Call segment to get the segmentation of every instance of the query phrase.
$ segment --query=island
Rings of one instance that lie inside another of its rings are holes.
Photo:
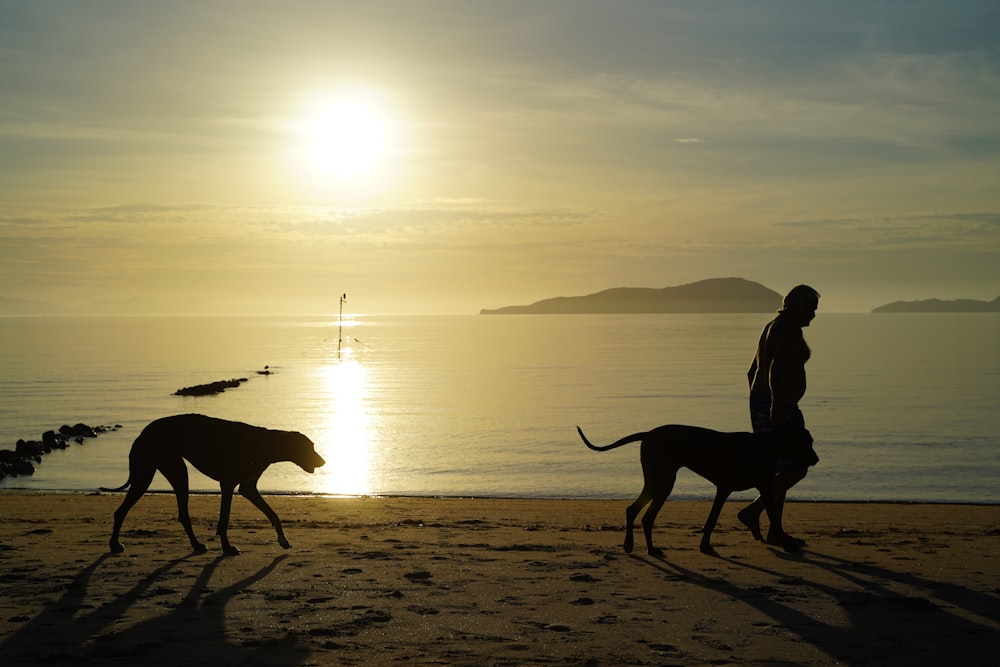
[[[507,314],[637,314],[680,313],[773,313],[781,306],[782,295],[758,283],[740,278],[715,278],[672,287],[652,288],[618,287],[587,295],[549,298],[528,305],[508,306],[496,309],[483,309],[479,312],[486,315]]]
[[[960,299],[952,300],[930,299],[914,301],[897,301],[873,309],[872,313],[949,313],[972,312],[1000,312],[1000,296],[992,301],[987,301],[972,299]]]

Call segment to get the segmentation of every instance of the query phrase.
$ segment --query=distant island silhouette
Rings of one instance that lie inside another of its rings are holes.
[[[902,313],[906,312],[915,313],[928,313],[937,312],[946,313],[969,312],[1000,312],[1000,296],[992,301],[987,301],[972,299],[960,299],[952,300],[930,299],[914,301],[896,301],[873,309],[872,313]]]
[[[558,297],[541,300],[530,305],[508,306],[496,309],[482,309],[479,314],[641,314],[664,313],[773,313],[781,306],[782,295],[758,283],[739,278],[716,278],[673,287],[658,288],[613,288],[582,296]]]

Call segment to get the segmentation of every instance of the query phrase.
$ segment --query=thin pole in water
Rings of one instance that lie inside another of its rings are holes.
[[[338,331],[338,358],[340,358],[342,341],[342,325],[343,305],[347,298],[346,292],[340,296],[339,303],[339,313],[338,322],[339,326]]]

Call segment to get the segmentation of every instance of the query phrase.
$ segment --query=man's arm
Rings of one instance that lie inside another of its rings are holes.
[[[782,426],[785,420],[783,393],[784,367],[788,357],[788,347],[785,332],[781,326],[772,326],[768,334],[767,341],[770,351],[770,362],[768,368],[768,385],[771,398],[770,415],[772,423],[777,427]]]
[[[759,368],[759,360],[765,352],[766,341],[771,322],[762,329],[759,339],[756,352],[748,371],[748,380],[751,391],[753,391],[755,382]]]

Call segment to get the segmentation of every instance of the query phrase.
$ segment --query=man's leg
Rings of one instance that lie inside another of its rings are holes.
[[[785,459],[779,463],[779,469],[775,477],[775,506],[778,513],[782,515],[787,493],[792,487],[806,476],[807,468],[796,465],[780,465],[789,461]],[[778,542],[778,536],[772,534],[770,527],[766,543],[773,544]],[[785,536],[800,544],[805,544],[805,540],[789,535],[786,531]],[[759,534],[759,512],[757,516]],[[756,539],[760,539],[756,534]]]
[[[776,430],[770,418],[770,396],[758,393],[751,393],[749,400],[749,409],[753,433],[760,433]],[[737,513],[738,520],[746,526],[756,540],[763,542],[765,541],[760,529],[760,517],[764,509],[764,504],[759,496],[755,500]]]
[[[783,512],[787,491],[806,476],[807,468],[800,466],[788,458],[778,460],[776,467],[775,486],[775,498],[777,511]],[[770,397],[759,394],[750,394],[750,411],[753,433],[759,433],[777,430],[770,418]],[[746,526],[756,540],[765,542],[760,526],[760,517],[766,508],[759,495],[755,500],[737,513],[738,520]],[[785,403],[786,426],[790,428],[805,428],[804,417],[797,404]],[[805,541],[793,538],[803,544]],[[769,534],[767,542],[773,537]]]

